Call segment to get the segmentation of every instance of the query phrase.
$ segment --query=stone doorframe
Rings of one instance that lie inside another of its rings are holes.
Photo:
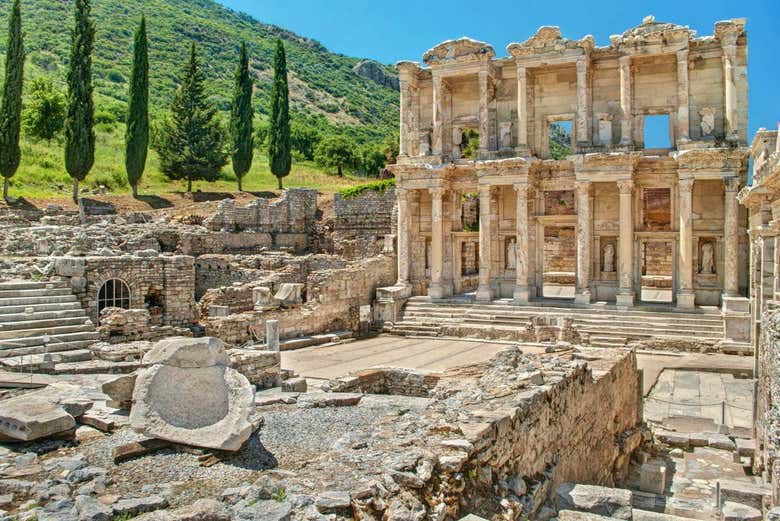
[[[534,275],[533,279],[535,288],[535,293],[537,297],[543,297],[544,282],[543,278],[545,266],[544,263],[544,227],[573,227],[576,231],[577,223],[577,214],[572,215],[551,215],[537,216],[535,220],[536,245],[534,271]]]
[[[642,266],[644,259],[644,244],[648,242],[658,242],[671,243],[672,259],[672,296],[671,303],[676,304],[677,291],[679,287],[678,276],[678,270],[679,266],[677,261],[678,255],[678,244],[679,232],[675,231],[669,231],[667,232],[635,232],[634,249],[634,264],[633,268],[634,278],[634,287],[636,288],[637,300],[641,302],[642,284]]]

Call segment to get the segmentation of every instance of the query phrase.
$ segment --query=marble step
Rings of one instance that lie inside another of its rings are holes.
[[[72,295],[72,291],[67,287],[59,288],[22,289],[4,289],[0,286],[0,299],[15,298],[40,297],[51,296]]]
[[[46,333],[50,330],[54,328],[70,326],[86,326],[91,328],[93,324],[83,313],[79,316],[67,317],[61,317],[42,319],[34,319],[11,322],[0,322],[0,339],[4,332],[13,331],[36,330],[42,330],[42,333]]]
[[[88,361],[93,359],[93,355],[92,351],[85,349],[74,349],[71,350],[46,354],[42,353],[36,354],[8,357],[0,359],[0,366],[10,371],[18,371],[49,372],[53,370],[56,364]]]
[[[69,302],[53,303],[46,303],[23,305],[16,305],[0,306],[0,317],[4,317],[8,315],[19,314],[25,314],[31,309],[34,313],[43,312],[69,311],[76,310],[83,311],[77,299]]]
[[[25,297],[0,298],[0,309],[1,309],[7,306],[28,306],[38,304],[46,304],[65,303],[78,302],[76,298],[72,293],[62,295]]]
[[[4,344],[0,343],[0,359],[7,357],[39,354],[44,353],[65,352],[73,350],[85,349],[94,344],[99,339],[99,335],[96,333],[87,339],[67,340],[50,344],[46,347],[41,343],[29,345],[21,347],[6,348]]]
[[[36,289],[59,288],[68,288],[68,283],[65,281],[8,281],[4,282],[0,282],[0,291],[9,290],[25,290]]]
[[[6,330],[0,329],[0,344],[7,343],[11,344],[20,339],[31,337],[43,337],[43,335],[49,335],[50,337],[57,338],[63,334],[86,332],[94,331],[94,327],[91,323],[86,324],[81,320],[79,324],[73,325],[68,325],[39,328]]]
[[[96,341],[100,336],[98,332],[93,329],[89,328],[85,331],[67,332],[59,332],[56,334],[49,334],[52,340],[48,345],[49,351],[61,351],[61,344],[73,341],[80,341],[89,340]],[[0,353],[21,348],[43,346],[43,334],[39,334],[33,336],[12,338],[0,340]]]
[[[49,311],[34,311],[31,313],[20,312],[0,314],[0,328],[4,327],[4,324],[23,321],[37,321],[53,319],[61,319],[80,318],[87,319],[86,313],[78,305],[74,309],[70,309]],[[5,311],[5,309],[0,309],[0,311]]]

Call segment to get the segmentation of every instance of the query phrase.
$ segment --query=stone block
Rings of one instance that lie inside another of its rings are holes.
[[[332,407],[353,406],[358,404],[362,398],[362,394],[348,393],[307,393],[299,396],[298,401],[298,407],[303,408]]]
[[[570,510],[559,511],[557,521],[610,521],[624,518],[618,518],[600,515],[587,512],[574,511]]]
[[[51,436],[74,429],[76,425],[75,419],[45,391],[39,391],[0,401],[0,439],[7,441],[30,441]]]
[[[114,403],[121,406],[119,408],[129,408],[128,405],[132,402],[133,391],[137,375],[134,372],[129,374],[122,375],[112,378],[103,383],[101,388],[103,393],[109,396]]]
[[[573,510],[586,512],[619,519],[632,519],[631,508],[632,493],[628,490],[569,483],[564,483],[557,488],[556,495],[556,505],[559,511],[564,510]]]
[[[307,383],[305,378],[292,378],[294,379],[289,379],[282,382],[282,392],[296,392],[305,393],[307,390]]]
[[[736,447],[735,443],[728,436],[721,434],[713,433],[708,436],[708,445],[713,448],[731,451],[735,451]]]
[[[749,506],[732,502],[727,502],[722,505],[721,521],[762,521],[763,518],[762,511]]]
[[[730,502],[747,505],[762,511],[764,503],[771,503],[772,491],[771,486],[744,482],[735,480],[719,479],[721,505]]]
[[[640,466],[640,490],[660,495],[664,495],[666,484],[666,466],[663,462],[653,461]]]
[[[67,257],[60,257],[55,260],[55,273],[60,276],[67,277],[82,277],[85,272],[85,258]]]

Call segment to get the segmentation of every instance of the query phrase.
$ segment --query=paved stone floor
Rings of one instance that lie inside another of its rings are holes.
[[[441,371],[449,368],[481,362],[489,359],[498,352],[512,344],[484,341],[474,341],[458,339],[410,338],[394,336],[379,336],[379,337],[342,344],[282,352],[282,368],[292,369],[302,376],[309,378],[332,379],[371,367],[384,366]],[[542,348],[524,347],[525,352],[542,352]]]
[[[685,416],[710,419],[720,425],[725,414],[725,426],[750,429],[753,423],[752,410],[753,380],[737,378],[732,374],[728,373],[673,369],[667,369],[661,372],[652,390],[645,401],[644,415],[646,420],[662,423],[668,417]]]

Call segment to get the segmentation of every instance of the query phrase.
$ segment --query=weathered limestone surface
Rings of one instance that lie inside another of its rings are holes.
[[[76,428],[75,419],[62,406],[57,404],[50,391],[44,390],[0,401],[0,438],[9,441],[29,441],[47,437]]]
[[[130,420],[133,428],[149,436],[190,445],[233,451],[238,450],[252,433],[253,427],[248,418],[253,408],[254,392],[246,377],[228,367],[228,357],[221,340],[206,337],[198,339],[177,338],[159,342],[143,359],[150,366],[140,371],[135,384]]]
[[[631,505],[632,493],[628,490],[569,483],[564,483],[558,487],[556,494],[556,507],[560,510],[577,510],[619,519],[632,519],[632,509]]]

